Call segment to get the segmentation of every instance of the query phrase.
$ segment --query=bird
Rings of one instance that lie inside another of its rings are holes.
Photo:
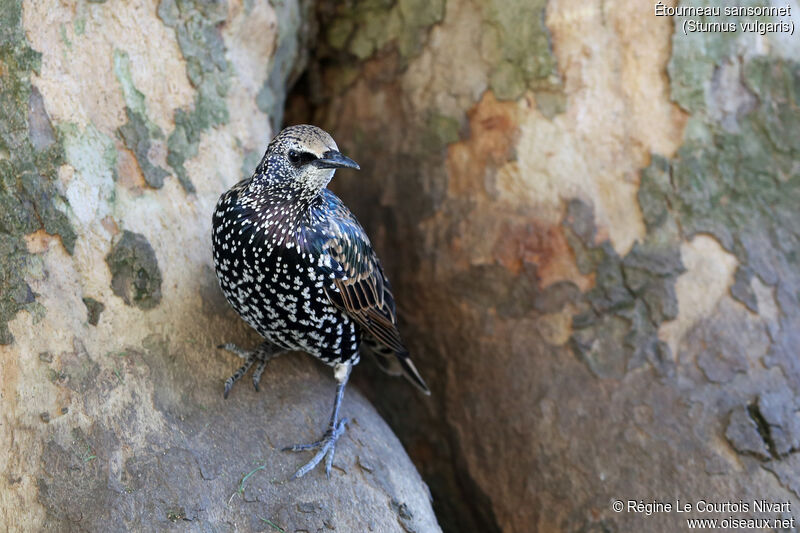
[[[246,360],[225,382],[223,395],[226,399],[233,386],[256,364],[252,379],[257,391],[268,360],[288,351],[303,351],[331,366],[337,384],[331,416],[326,431],[317,442],[288,446],[284,451],[318,450],[290,479],[302,478],[325,458],[325,473],[329,479],[337,441],[345,431],[349,419],[340,417],[340,408],[351,370],[359,362],[361,350],[372,353],[382,369],[393,375],[401,374],[426,395],[431,392],[416,368],[398,330],[397,312],[392,288],[366,232],[342,200],[327,188],[337,169],[361,169],[356,162],[342,154],[330,134],[311,124],[288,126],[272,139],[251,177],[242,180],[220,196],[212,218],[212,251],[215,270],[223,295],[240,317],[263,337],[263,342],[253,350],[245,350],[230,342],[218,346]]]

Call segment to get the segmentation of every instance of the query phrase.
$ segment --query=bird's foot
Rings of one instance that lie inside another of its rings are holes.
[[[253,364],[258,363],[253,374],[253,384],[256,391],[258,391],[261,378],[267,363],[270,359],[277,355],[275,348],[265,343],[254,350],[248,351],[240,348],[236,345],[231,343],[227,343],[218,346],[219,349],[223,349],[235,354],[241,358],[245,359],[245,363],[231,376],[225,381],[224,392],[224,398],[227,398],[234,384],[243,377]]]
[[[330,426],[323,436],[321,440],[313,443],[296,445],[284,448],[283,451],[303,451],[313,449],[318,449],[316,455],[307,463],[294,473],[290,480],[294,480],[303,476],[309,472],[315,467],[325,458],[325,469],[326,475],[329,479],[335,452],[335,445],[340,436],[344,434],[349,419],[343,418],[334,425]]]

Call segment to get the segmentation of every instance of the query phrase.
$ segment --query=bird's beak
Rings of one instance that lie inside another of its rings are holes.
[[[337,151],[333,150],[329,150],[323,154],[323,157],[314,161],[314,165],[320,168],[330,168],[334,169],[339,168],[349,168],[357,170],[360,170],[360,166],[356,162]]]

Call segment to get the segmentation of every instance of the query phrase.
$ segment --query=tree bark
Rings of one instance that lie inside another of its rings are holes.
[[[377,373],[359,381],[398,431],[432,488],[437,514],[447,531],[675,531],[686,527],[686,515],[627,511],[627,500],[671,502],[748,502],[748,509],[732,516],[792,517],[793,512],[757,514],[753,500],[790,502],[792,512],[800,506],[797,344],[800,327],[800,173],[800,68],[797,41],[786,33],[683,33],[682,17],[656,16],[650,3],[555,0],[495,2],[452,0],[424,4],[323,3],[317,10],[321,31],[309,69],[289,102],[290,122],[313,121],[324,126],[362,167],[360,175],[337,178],[333,186],[366,225],[391,277],[410,350],[434,392],[430,400],[420,399]],[[611,509],[614,499],[626,501],[623,513]],[[725,518],[725,512],[687,516]]]
[[[389,428],[352,385],[346,393],[342,412],[352,421],[339,443],[330,481],[320,468],[295,482],[284,482],[309,456],[279,451],[282,447],[318,438],[327,423],[335,388],[330,372],[299,353],[270,361],[257,394],[246,377],[223,402],[223,382],[242,362],[214,347],[224,341],[254,347],[259,341],[224,301],[211,266],[210,228],[212,208],[221,193],[253,170],[280,118],[287,86],[299,65],[306,26],[300,4],[286,1],[274,8],[263,2],[9,2],[0,11],[0,320],[0,523],[11,530],[50,531],[166,530],[179,521],[190,531],[438,531],[426,486]]]

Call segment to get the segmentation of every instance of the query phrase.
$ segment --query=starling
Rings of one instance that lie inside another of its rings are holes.
[[[242,350],[232,343],[219,346],[242,357],[246,362],[225,383],[224,395],[226,399],[233,385],[257,362],[252,381],[256,391],[267,361],[283,352],[293,350],[307,352],[333,367],[337,386],[333,409],[327,430],[318,442],[292,446],[284,450],[299,451],[317,449],[315,456],[295,473],[291,479],[302,477],[325,458],[326,475],[330,476],[336,441],[344,432],[348,419],[339,417],[340,404],[353,365],[358,364],[360,347],[374,354],[382,369],[394,374],[403,374],[427,395],[429,390],[412,362],[399,334],[394,298],[377,256],[364,230],[344,203],[326,187],[337,168],[360,169],[359,165],[339,152],[336,144],[328,133],[312,125],[296,125],[282,130],[271,142],[252,176],[238,183],[219,198],[213,217],[213,255],[216,273],[224,296],[241,317],[266,340],[253,351]]]

